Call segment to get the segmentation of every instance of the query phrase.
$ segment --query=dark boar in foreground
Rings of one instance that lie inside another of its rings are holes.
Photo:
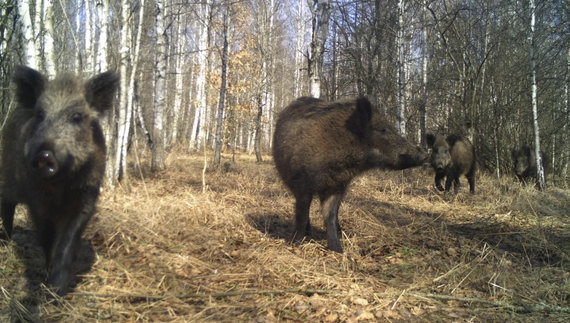
[[[329,103],[319,99],[303,97],[294,101],[279,114],[276,125],[273,144],[273,157],[279,175],[295,197],[295,240],[299,241],[304,238],[306,230],[310,230],[309,211],[314,194],[319,197],[327,235],[328,249],[338,252],[343,252],[339,238],[338,212],[341,201],[352,179],[360,173],[373,168],[402,169],[421,165],[427,158],[427,154],[407,141],[396,133],[395,128],[374,109],[368,99],[364,98],[332,102]]]
[[[446,177],[445,188],[446,193],[450,190],[453,182],[455,195],[459,189],[460,183],[459,179],[461,175],[465,175],[469,183],[470,189],[470,193],[474,195],[475,189],[475,183],[476,161],[474,148],[471,142],[467,138],[454,134],[449,135],[447,138],[440,136],[437,137],[432,134],[428,134],[426,140],[428,145],[432,150],[431,158],[430,162],[436,173],[435,178],[435,184],[439,191],[443,191],[444,189],[441,184],[441,180]]]
[[[514,171],[517,178],[521,183],[527,184],[534,180],[536,183],[537,179],[537,169],[535,149],[531,147],[524,145],[520,149],[512,151],[512,156],[514,164]],[[543,157],[542,152],[540,157]],[[545,160],[542,158],[544,164]]]
[[[25,67],[17,67],[12,79],[16,86],[15,95],[18,105],[9,115],[2,132],[2,167],[1,216],[5,232],[10,239],[12,233],[15,208],[18,203],[27,205],[30,216],[37,231],[39,241],[45,253],[48,283],[60,295],[66,295],[72,276],[71,265],[84,230],[95,211],[95,207],[104,173],[106,149],[103,135],[98,116],[111,107],[118,85],[118,76],[109,72],[100,74],[85,82],[69,74],[61,75],[51,81],[35,70]]]

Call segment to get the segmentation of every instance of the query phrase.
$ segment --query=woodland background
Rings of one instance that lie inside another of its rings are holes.
[[[121,90],[116,108],[107,116],[106,130],[109,153],[107,183],[112,186],[126,177],[126,160],[133,143],[150,148],[153,155],[152,170],[165,169],[164,154],[178,147],[191,154],[207,148],[215,153],[215,164],[220,162],[220,151],[256,152],[258,160],[270,152],[275,115],[295,97],[311,94],[327,100],[364,95],[372,96],[402,134],[419,144],[427,131],[445,134],[453,132],[468,136],[475,144],[481,169],[498,175],[511,174],[510,151],[524,144],[533,146],[537,137],[554,183],[567,184],[570,159],[570,32],[570,2],[565,0],[544,1],[452,0],[439,1],[421,0],[320,1],[274,0],[140,0],[136,1],[82,0],[1,0],[0,8],[0,121],[14,106],[10,84],[11,71],[16,64],[29,65],[51,76],[64,71],[73,71],[87,77],[106,70],[115,70],[121,74]],[[535,119],[541,132],[532,130]]]

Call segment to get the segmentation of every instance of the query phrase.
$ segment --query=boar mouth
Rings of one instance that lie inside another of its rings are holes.
[[[54,156],[52,152],[48,151],[41,151],[33,157],[30,163],[31,169],[33,173],[42,178],[49,178],[55,175],[59,168],[58,163]]]

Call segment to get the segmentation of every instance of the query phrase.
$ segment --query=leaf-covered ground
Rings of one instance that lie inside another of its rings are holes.
[[[570,321],[570,190],[552,187],[543,192],[517,184],[511,178],[497,179],[479,172],[476,195],[471,196],[464,185],[457,196],[441,194],[434,188],[432,171],[424,168],[394,172],[372,171],[354,181],[341,207],[340,216],[345,254],[328,252],[318,201],[314,200],[310,218],[315,230],[302,245],[291,245],[294,199],[279,180],[269,157],[261,164],[248,155],[237,156],[233,163],[227,155],[220,170],[209,169],[205,174],[206,190],[202,187],[203,157],[174,154],[168,157],[167,171],[157,174],[145,172],[149,165],[133,166],[129,184],[102,194],[96,216],[86,232],[77,266],[78,275],[74,292],[60,300],[46,299],[44,261],[23,207],[18,207],[14,240],[0,245],[0,321],[63,322],[564,322]]]

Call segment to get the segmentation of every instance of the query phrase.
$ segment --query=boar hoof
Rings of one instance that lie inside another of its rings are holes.
[[[31,164],[32,171],[39,176],[43,178],[48,178],[52,176],[57,172],[58,168],[58,164],[52,153],[49,151],[41,151],[32,159]]]

